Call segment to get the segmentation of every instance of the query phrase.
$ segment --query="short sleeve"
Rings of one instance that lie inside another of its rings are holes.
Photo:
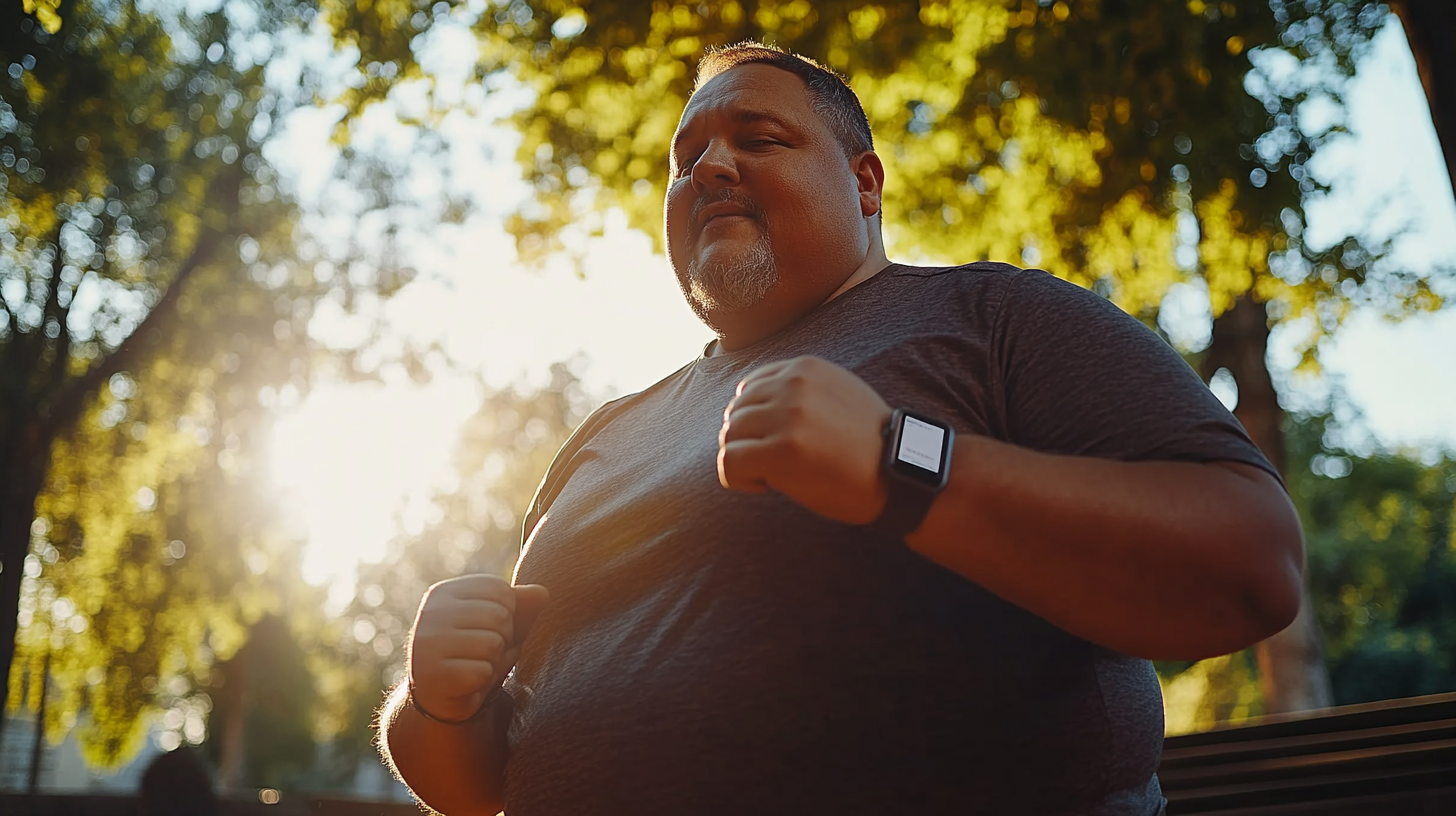
[[[995,321],[992,341],[993,369],[1000,373],[1004,415],[1010,443],[1045,452],[1121,460],[1232,461],[1256,466],[1279,478],[1278,472],[1252,442],[1241,425],[1174,349],[1141,323],[1098,295],[1036,269],[1018,272],[1009,283]]]
[[[581,450],[591,439],[639,395],[633,394],[607,402],[587,417],[572,434],[553,458],[536,491],[523,519],[521,540],[518,550],[517,565],[536,526],[545,515],[571,475],[583,462]]]

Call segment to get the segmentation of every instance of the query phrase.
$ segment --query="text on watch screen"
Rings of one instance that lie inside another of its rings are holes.
[[[910,416],[905,416],[897,457],[899,460],[935,473],[939,470],[945,435],[944,429],[924,422]]]

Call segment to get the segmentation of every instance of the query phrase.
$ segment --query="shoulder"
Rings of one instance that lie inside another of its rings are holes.
[[[980,261],[966,264],[947,266],[923,266],[893,263],[880,274],[905,288],[923,291],[929,296],[972,295],[980,299],[1014,298],[1023,302],[1034,301],[1040,298],[1053,299],[1087,299],[1103,301],[1098,295],[1040,269],[1018,267],[1005,262]]]
[[[1138,323],[1106,298],[1080,285],[1035,268],[1023,268],[1002,262],[982,261],[954,266],[921,266],[893,263],[882,272],[888,279],[880,297],[913,302],[935,311],[976,312],[1003,329],[1061,319],[1082,322]],[[1003,325],[1009,320],[1013,326]]]
[[[523,525],[523,539],[528,538],[535,526],[582,460],[587,444],[618,418],[665,385],[683,377],[693,367],[690,363],[646,389],[607,401],[587,416],[557,452],[538,486]]]
[[[978,314],[983,319],[991,319],[1008,293],[1027,271],[1005,263],[983,261],[959,265],[931,266],[892,263],[878,275],[872,300],[893,302],[897,307],[909,306],[913,312],[921,314]]]
[[[1059,277],[1040,269],[1021,269],[1007,266],[998,322],[1004,330],[1032,330],[1054,334],[1068,332],[1085,333],[1090,326],[1109,331],[1144,333],[1157,339],[1144,323],[1107,298],[1075,282]]]
[[[892,262],[881,274],[893,279],[934,281],[934,285],[952,287],[1004,287],[1017,277],[1030,271],[1006,263],[987,261],[981,261],[966,264],[943,266],[923,266]]]

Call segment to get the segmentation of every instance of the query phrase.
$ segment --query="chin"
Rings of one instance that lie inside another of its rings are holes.
[[[753,308],[778,286],[780,281],[779,268],[771,246],[766,237],[724,257],[718,257],[725,253],[715,253],[705,258],[694,258],[679,275],[679,281],[690,300],[714,311],[738,312]]]
[[[762,298],[753,303],[743,304],[728,304],[714,297],[695,282],[684,283],[679,279],[686,302],[697,317],[717,334],[721,335],[729,331],[742,315],[750,311],[761,302]]]

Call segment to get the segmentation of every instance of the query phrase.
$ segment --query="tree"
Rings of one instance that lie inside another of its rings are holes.
[[[1302,515],[1310,550],[1310,572],[1317,619],[1327,641],[1335,703],[1348,704],[1456,690],[1456,458],[1449,453],[1422,461],[1410,455],[1385,451],[1359,453],[1349,442],[1348,424],[1324,414],[1301,418],[1290,425],[1291,458],[1300,464],[1290,469],[1290,488]]]
[[[1387,11],[1379,3],[1336,0],[1165,3],[1154,0],[946,0],[880,3],[755,0],[702,5],[546,0],[432,5],[420,1],[394,4],[329,3],[323,8],[340,44],[358,48],[365,78],[343,98],[356,111],[423,74],[414,45],[433,28],[468,26],[479,38],[478,78],[508,72],[534,94],[512,120],[524,137],[517,157],[537,195],[510,223],[524,258],[543,258],[601,229],[603,211],[619,207],[636,227],[659,236],[668,141],[691,87],[693,63],[703,48],[755,36],[820,58],[847,75],[865,104],[888,171],[886,233],[893,253],[943,262],[995,257],[1036,265],[1096,290],[1153,326],[1170,285],[1189,280],[1206,287],[1215,325],[1211,344],[1196,362],[1206,379],[1225,368],[1240,387],[1237,415],[1277,467],[1283,468],[1282,415],[1265,360],[1270,322],[1313,317],[1302,351],[1312,367],[1317,344],[1357,303],[1397,315],[1439,304],[1425,277],[1381,262],[1383,243],[1360,235],[1325,248],[1304,243],[1303,196],[1323,188],[1305,167],[1314,150],[1339,131],[1340,85]],[[1273,711],[1313,707],[1328,703],[1316,636],[1305,613],[1294,627],[1260,647],[1259,665]]]
[[[381,252],[364,265],[342,250],[336,275],[319,274],[310,263],[329,251],[296,230],[302,214],[261,152],[272,122],[299,101],[265,82],[263,64],[275,44],[259,26],[241,28],[224,12],[146,11],[133,2],[37,2],[0,5],[0,49],[7,74],[0,78],[0,516],[0,664],[6,667],[9,706],[37,700],[44,657],[50,652],[60,704],[47,708],[52,736],[80,721],[82,747],[90,761],[113,766],[133,752],[156,705],[170,705],[182,721],[168,726],[194,743],[201,739],[210,664],[241,647],[249,624],[285,602],[293,542],[269,508],[257,453],[268,415],[262,396],[301,393],[315,360],[306,329],[314,308],[325,296],[343,302],[364,291],[386,296],[406,278]],[[281,16],[254,18],[283,28],[305,19],[265,4]],[[293,92],[311,104],[314,87],[306,81]]]

